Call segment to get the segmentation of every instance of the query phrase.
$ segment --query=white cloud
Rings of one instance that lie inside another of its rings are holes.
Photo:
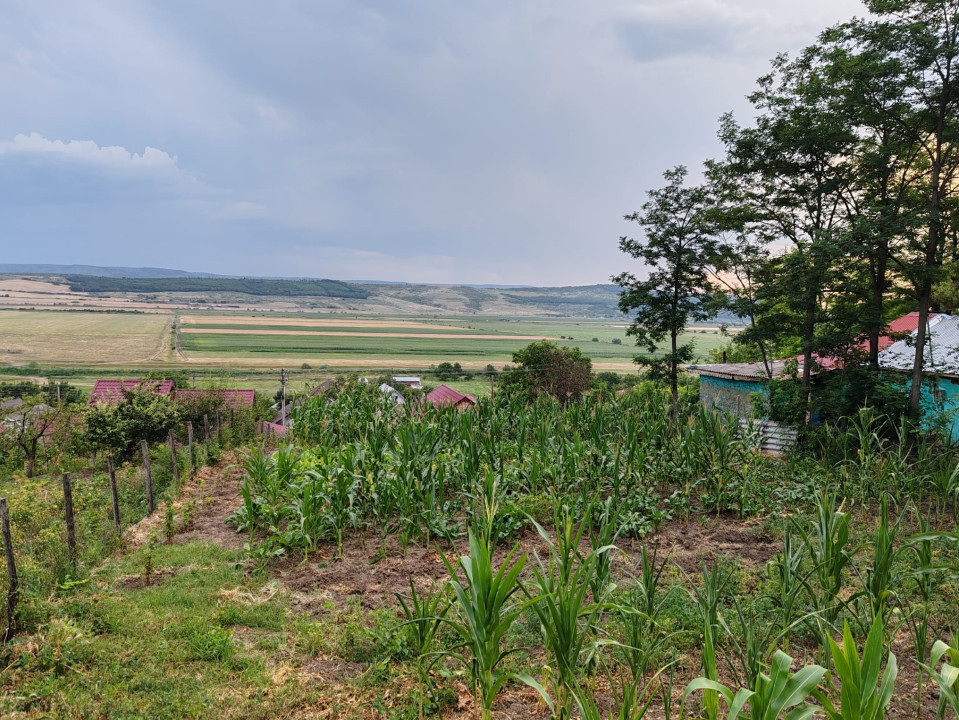
[[[162,150],[148,146],[139,154],[132,152],[121,146],[100,146],[89,140],[51,140],[35,132],[28,135],[18,134],[10,141],[0,141],[0,155],[47,155],[58,156],[97,166],[127,170],[148,171],[179,171],[176,158]]]

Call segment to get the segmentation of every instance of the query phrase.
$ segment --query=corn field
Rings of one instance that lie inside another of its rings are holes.
[[[375,537],[381,556],[417,545],[438,549],[447,565],[448,582],[398,595],[398,627],[417,666],[420,717],[436,710],[437,667],[467,676],[479,716],[491,719],[496,698],[509,688],[530,687],[554,717],[640,719],[655,706],[658,715],[799,719],[822,713],[831,719],[884,718],[902,680],[897,654],[909,653],[916,717],[924,713],[922,687],[938,687],[938,712],[959,715],[959,536],[955,535],[959,477],[954,453],[930,440],[896,442],[896,433],[865,409],[829,446],[783,459],[764,456],[734,420],[690,402],[671,420],[667,396],[650,388],[607,400],[591,397],[565,406],[544,397],[529,406],[481,401],[468,413],[412,403],[397,406],[374,389],[351,384],[305,402],[294,414],[293,442],[272,452],[254,451],[246,458],[242,507],[232,519],[254,558],[265,563],[282,554],[342,558],[345,544]],[[694,523],[713,517],[760,521],[776,526],[782,549],[753,577],[733,558],[719,557],[695,570],[683,569],[657,553],[656,536],[667,523]],[[634,563],[621,562],[626,543],[639,550]],[[535,550],[521,553],[518,540],[534,538]],[[692,666],[682,688],[673,685]]]

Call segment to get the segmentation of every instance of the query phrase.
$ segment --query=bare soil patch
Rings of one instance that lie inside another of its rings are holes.
[[[242,549],[244,538],[225,522],[242,504],[239,487],[242,471],[237,465],[240,457],[235,453],[226,453],[215,467],[202,467],[194,478],[186,481],[173,505],[177,515],[178,526],[182,526],[181,518],[184,507],[191,502],[195,503],[195,511],[192,524],[174,537],[175,543],[202,542],[212,542],[231,549]],[[162,538],[165,504],[161,503],[153,513],[125,531],[125,540],[130,547],[144,546],[152,533]]]
[[[307,611],[319,610],[329,602],[339,608],[358,601],[364,609],[393,607],[396,593],[408,594],[410,577],[419,588],[427,588],[431,583],[445,581],[449,575],[440,553],[455,563],[455,557],[469,552],[466,538],[457,538],[454,553],[445,542],[433,543],[428,547],[410,544],[405,555],[393,538],[388,539],[386,555],[381,560],[380,541],[373,533],[360,533],[345,544],[343,559],[333,559],[333,548],[325,547],[308,559],[295,552],[274,564],[273,572],[291,592],[296,605]],[[751,527],[728,518],[711,518],[704,524],[675,521],[664,526],[660,532],[641,541],[624,538],[616,543],[620,551],[613,558],[613,570],[621,579],[637,572],[643,545],[658,547],[658,559],[679,565],[688,573],[700,571],[703,563],[711,564],[719,557],[739,558],[746,565],[761,566],[778,552],[779,544],[775,539],[759,534]],[[548,549],[536,532],[528,531],[519,538],[517,554],[538,552],[544,558]],[[513,545],[504,542],[496,551],[495,562],[501,564]],[[581,549],[589,552],[588,539]]]

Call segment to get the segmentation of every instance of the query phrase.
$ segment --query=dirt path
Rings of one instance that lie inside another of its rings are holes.
[[[184,509],[191,502],[195,504],[194,520],[191,527],[180,532],[175,536],[174,543],[186,543],[195,541],[212,542],[231,549],[242,549],[245,536],[236,533],[234,528],[225,522],[241,505],[240,480],[242,471],[239,466],[241,459],[237,452],[227,452],[216,466],[201,468],[195,478],[185,481],[177,498],[173,504],[179,523]],[[145,544],[152,532],[162,537],[166,503],[160,503],[153,514],[127,529],[123,537],[131,547],[139,547]]]

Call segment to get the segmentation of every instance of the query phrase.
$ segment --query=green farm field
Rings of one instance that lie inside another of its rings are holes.
[[[635,367],[632,359],[637,352],[623,322],[580,319],[534,319],[439,317],[366,318],[353,315],[322,315],[286,317],[272,314],[265,316],[240,316],[193,315],[184,317],[180,327],[180,350],[187,361],[207,363],[229,361],[244,365],[306,363],[341,368],[403,368],[423,370],[442,362],[459,362],[464,368],[479,369],[490,363],[498,367],[511,361],[512,353],[537,339],[548,339],[562,345],[578,347],[593,360],[597,369],[628,371]],[[717,327],[693,328],[687,336],[695,340],[698,354],[702,355],[725,342]]]
[[[633,372],[637,368],[632,360],[639,350],[626,334],[626,323],[620,319],[482,317],[449,315],[381,316],[359,314],[196,312],[179,314],[158,308],[153,312],[80,311],[72,310],[0,310],[0,366],[37,368],[37,376],[51,375],[46,369],[87,368],[70,376],[71,381],[90,386],[110,368],[108,375],[137,376],[146,371],[176,370],[213,376],[223,384],[266,389],[274,384],[272,370],[305,368],[323,376],[349,371],[378,372],[400,371],[423,372],[443,362],[460,363],[465,369],[480,370],[491,364],[499,369],[511,361],[513,353],[539,338],[578,348],[593,360],[594,369]],[[699,357],[726,341],[716,326],[693,327],[686,337],[694,339]]]

